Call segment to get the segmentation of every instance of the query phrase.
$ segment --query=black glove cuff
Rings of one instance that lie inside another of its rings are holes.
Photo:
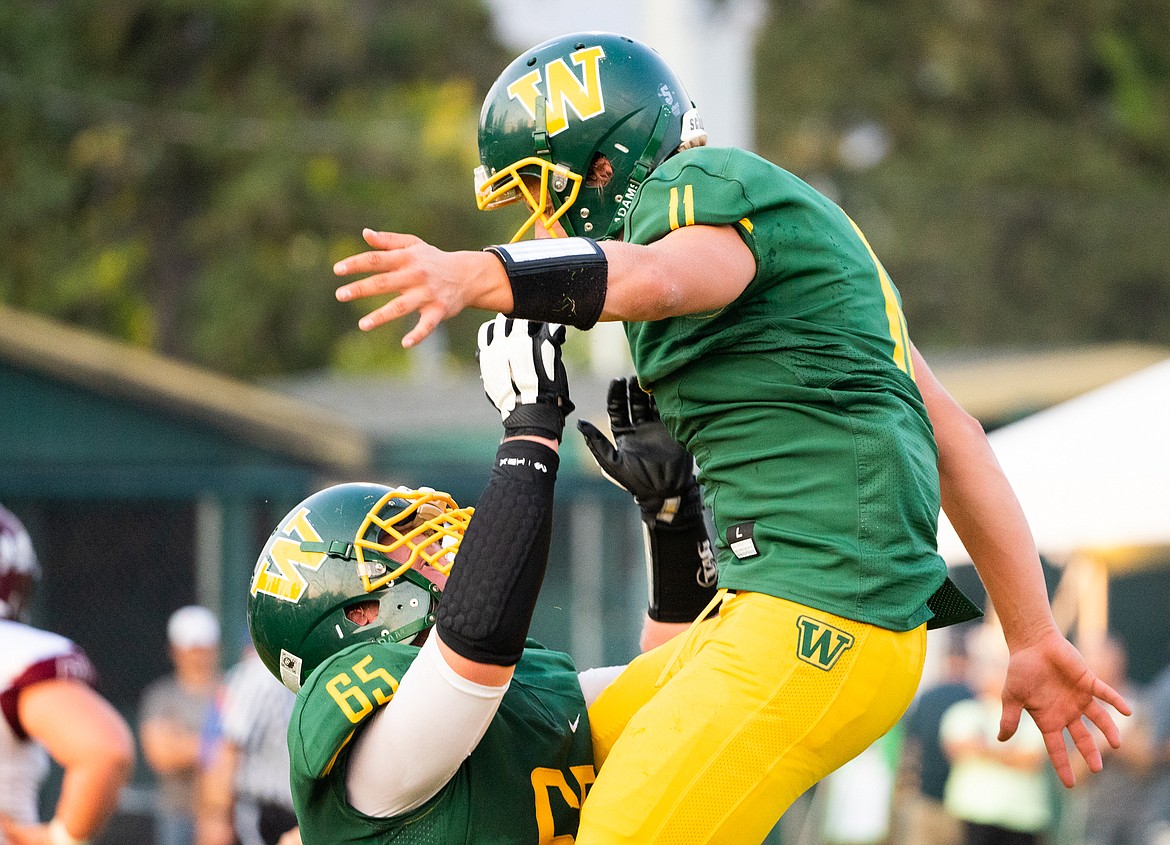
[[[644,522],[651,526],[656,524],[673,525],[691,521],[697,517],[701,519],[703,511],[702,497],[698,483],[692,476],[688,487],[677,496],[661,499],[653,499],[637,500]]]
[[[664,622],[692,622],[711,601],[717,590],[717,567],[701,511],[695,515],[671,524],[644,522],[650,573],[648,615],[652,620]]]
[[[560,408],[551,404],[538,403],[518,405],[503,422],[505,436],[529,435],[545,437],[559,442],[562,437],[565,420],[564,414]]]

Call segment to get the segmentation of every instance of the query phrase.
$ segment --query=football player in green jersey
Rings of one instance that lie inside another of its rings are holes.
[[[444,493],[348,482],[319,491],[295,507],[278,525],[256,563],[248,605],[249,627],[258,652],[269,669],[298,694],[289,730],[292,784],[301,837],[305,843],[537,843],[575,834],[580,804],[594,776],[586,703],[569,657],[524,642],[548,556],[559,442],[565,415],[572,410],[560,350],[565,328],[501,319],[484,324],[479,351],[487,391],[503,415],[504,432],[489,483],[475,510],[459,507]]]
[[[595,778],[587,706],[621,667],[577,672],[568,657],[525,640],[548,555],[558,448],[565,416],[573,409],[560,353],[565,329],[500,316],[480,329],[479,357],[485,390],[503,418],[504,433],[489,482],[474,511],[429,488],[409,489],[370,483],[343,483],[318,491],[293,508],[275,529],[257,560],[248,601],[248,624],[257,652],[270,671],[298,694],[289,729],[292,786],[300,836],[304,843],[516,843],[573,842],[582,800]],[[628,384],[616,382],[610,407],[619,446],[610,457],[611,476],[680,516],[648,521],[649,538],[669,553],[669,566],[656,566],[647,636],[662,640],[697,613],[715,592],[713,578],[704,586],[696,581],[706,540],[691,459],[665,433],[644,393],[632,412],[617,409]],[[689,509],[666,505],[686,497]]]
[[[336,275],[365,274],[337,289],[339,300],[395,294],[358,323],[367,330],[417,311],[419,320],[402,341],[409,348],[462,308],[475,307],[589,328],[598,320],[623,320],[640,384],[653,393],[670,434],[695,457],[717,532],[719,585],[725,591],[717,621],[698,626],[666,655],[661,648],[635,661],[590,709],[599,774],[581,819],[578,843],[758,842],[793,799],[893,726],[909,703],[922,673],[926,627],[970,617],[970,605],[951,586],[936,548],[937,513],[945,508],[984,581],[1012,654],[1003,696],[1002,738],[1012,735],[1025,708],[1043,732],[1054,769],[1067,786],[1074,781],[1064,734],[1095,771],[1102,761],[1089,721],[1116,747],[1119,734],[1105,704],[1130,712],[1121,695],[1095,677],[1053,621],[1034,543],[1020,507],[979,425],[944,390],[910,340],[899,293],[857,225],[835,204],[793,174],[742,149],[706,147],[704,125],[676,74],[653,50],[626,37],[580,32],[530,48],[505,69],[485,99],[480,121],[476,200],[483,210],[516,203],[526,216],[512,243],[447,253],[407,234],[364,231],[370,250],[337,263]]]

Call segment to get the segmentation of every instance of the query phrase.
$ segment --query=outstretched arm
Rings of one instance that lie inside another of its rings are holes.
[[[416,809],[443,787],[478,745],[498,709],[522,652],[548,559],[559,443],[566,415],[573,410],[560,351],[565,328],[500,317],[480,328],[478,355],[486,394],[500,413],[504,431],[488,485],[477,504],[441,598],[434,629],[402,679],[392,701],[375,715],[356,741],[346,773],[349,803],[367,815],[389,817]],[[418,727],[432,721],[438,712],[444,719],[443,743],[436,744],[432,735]],[[411,761],[410,765],[386,766],[386,761]]]
[[[445,252],[411,235],[364,230],[363,236],[371,250],[348,257],[333,266],[337,276],[368,275],[339,287],[335,295],[344,302],[375,296],[394,295],[392,299],[359,320],[361,330],[369,330],[417,312],[420,319],[402,341],[407,348],[426,338],[440,322],[470,307],[511,314],[515,308],[511,283],[499,259],[490,253],[475,251]],[[755,276],[755,257],[731,226],[685,226],[648,246],[609,241],[600,243],[609,266],[601,320],[644,321],[717,309],[733,301]],[[517,313],[517,317],[540,319],[543,314]]]
[[[1027,710],[1043,734],[1048,754],[1061,781],[1068,787],[1076,782],[1063,737],[1066,730],[1091,771],[1099,771],[1103,765],[1100,751],[1084,720],[1091,720],[1115,749],[1120,744],[1119,731],[1103,702],[1128,715],[1131,709],[1121,695],[1091,673],[1077,649],[1061,634],[1052,616],[1038,554],[1022,509],[979,423],[962,409],[935,378],[918,350],[911,348],[916,375],[938,442],[942,506],[975,564],[998,616],[1011,654],[1004,691],[999,739],[1006,739],[1016,732],[1022,708]]]

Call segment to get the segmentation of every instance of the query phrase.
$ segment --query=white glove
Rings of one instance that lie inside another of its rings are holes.
[[[567,374],[560,354],[567,332],[563,325],[509,318],[501,314],[480,326],[477,356],[486,395],[501,414],[506,436],[525,434],[560,440],[565,418],[575,407],[569,397]]]

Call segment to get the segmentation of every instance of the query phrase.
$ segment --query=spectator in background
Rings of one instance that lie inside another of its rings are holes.
[[[942,746],[952,764],[944,795],[944,806],[962,822],[964,845],[1036,845],[1053,820],[1045,763],[1046,749],[1043,735],[1025,711],[1015,734],[1002,743],[998,738],[1001,716],[1001,695],[1007,675],[1009,652],[998,626],[985,624],[973,631],[969,646],[975,698],[953,704],[943,715],[940,730]]]
[[[0,842],[9,845],[77,845],[97,836],[117,806],[119,791],[133,769],[134,741],[129,727],[112,705],[91,688],[95,672],[85,654],[70,639],[34,628],[21,621],[40,569],[26,529],[12,513],[0,506],[0,746]],[[64,770],[61,789],[52,820],[42,825],[38,819],[38,793],[49,770],[49,756]]]
[[[1170,845],[1170,666],[1166,666],[1152,681],[1142,704],[1142,720],[1148,727],[1148,738],[1150,749],[1151,778],[1143,820],[1147,829],[1148,845]]]
[[[1082,832],[1077,841],[1084,845],[1146,845],[1143,817],[1146,806],[1151,763],[1150,744],[1140,702],[1132,716],[1113,713],[1124,741],[1119,749],[1105,748],[1102,753],[1110,760],[1101,772],[1091,773],[1078,761],[1078,777],[1084,775],[1083,788],[1069,792],[1069,810]],[[1080,649],[1090,669],[1130,701],[1141,701],[1128,676],[1128,656],[1122,642],[1106,637],[1081,643]]]
[[[168,621],[167,632],[174,672],[155,681],[144,691],[140,712],[140,740],[147,763],[158,778],[159,793],[157,845],[194,845],[195,799],[199,762],[201,729],[220,682],[219,649],[220,629],[215,615],[205,607],[188,606],[175,611]]]
[[[912,799],[905,808],[906,845],[959,845],[963,840],[961,824],[944,806],[944,791],[950,771],[950,762],[941,745],[940,726],[944,714],[953,704],[975,697],[969,679],[969,663],[963,629],[952,629],[947,639],[947,650],[943,660],[939,680],[919,694],[904,720],[903,770],[913,788]]]
[[[282,835],[297,826],[292,800],[287,735],[295,695],[270,673],[253,649],[248,648],[243,657],[228,674],[218,714],[221,730],[211,749],[207,767],[201,779],[197,845],[276,845]]]

